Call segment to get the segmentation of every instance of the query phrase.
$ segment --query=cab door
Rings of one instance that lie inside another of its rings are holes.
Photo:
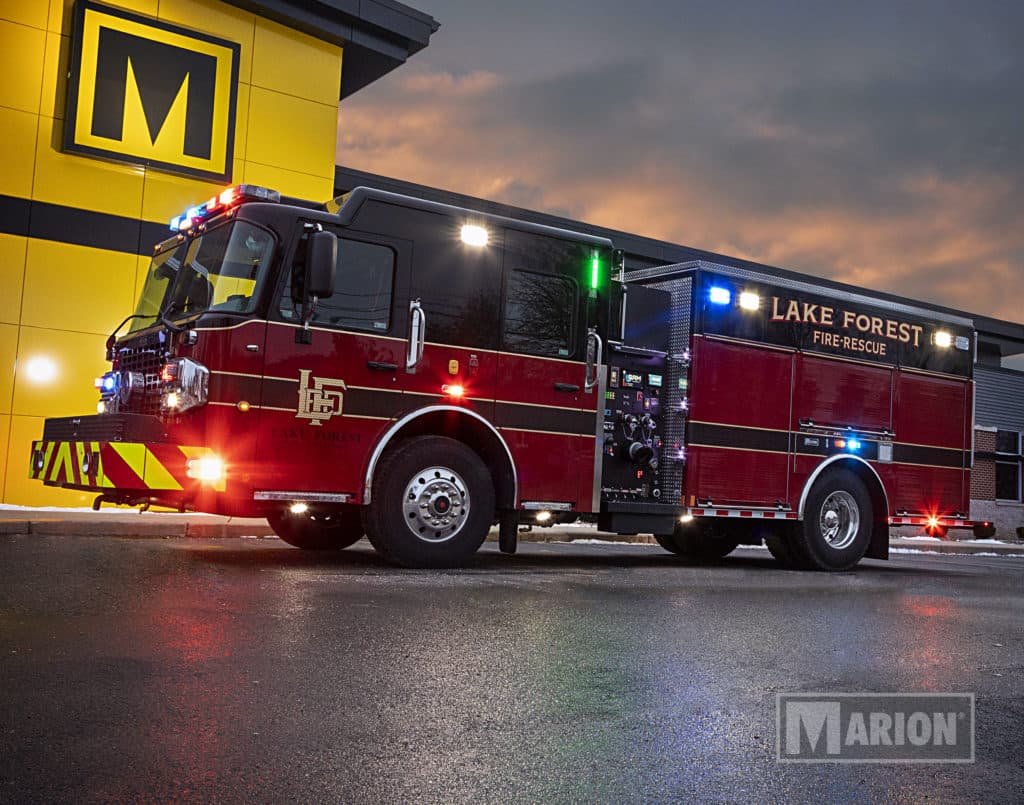
[[[317,302],[307,329],[304,324],[300,289],[292,287],[302,278],[308,229],[300,226],[295,235],[294,258],[286,268],[269,315],[263,366],[263,396],[259,419],[257,500],[303,499],[289,492],[305,492],[322,501],[360,503],[368,457],[380,437],[401,412],[406,342],[406,312],[401,302],[406,295],[412,244],[405,240],[339,228],[335,284],[332,296]]]
[[[578,243],[511,229],[505,231],[503,310],[497,386],[496,421],[511,450],[518,469],[520,502],[531,508],[590,510],[594,448],[596,390],[586,388],[587,291],[582,280],[590,257],[590,248]]]
[[[468,220],[421,209],[395,208],[390,211],[390,225],[397,227],[414,242],[406,309],[407,350],[398,382],[403,391],[403,409],[408,415],[427,407],[446,406],[463,408],[493,423],[497,367],[498,323],[500,312],[501,263],[502,246],[501,231],[477,227],[486,234],[480,240],[464,239],[459,232]]]

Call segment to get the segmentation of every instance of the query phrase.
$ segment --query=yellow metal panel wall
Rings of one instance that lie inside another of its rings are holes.
[[[21,310],[22,294],[27,238],[0,233],[0,305],[0,322],[15,324],[19,322]]]
[[[40,116],[36,147],[35,168],[32,199],[139,219],[141,213],[144,168],[93,159],[58,151],[63,121]]]
[[[4,150],[3,158],[0,162],[0,193],[24,198],[30,196],[32,184],[36,131],[39,119],[37,115],[0,106],[0,131],[2,135]]]
[[[37,327],[58,327],[62,330],[107,335],[134,305],[133,289],[137,256],[52,241],[30,239],[28,246],[25,267],[25,283],[21,319],[22,324]],[[55,318],[55,308],[60,309],[59,320]]]
[[[9,324],[0,324],[0,413],[7,414],[11,412],[13,390],[17,355],[18,339],[18,326]]]
[[[103,349],[106,335],[132,309],[148,265],[147,255],[112,251],[0,233],[0,457],[0,489],[4,502],[31,505],[90,505],[91,495],[48,488],[27,476],[31,440],[41,437],[44,417],[92,413],[97,399],[92,379],[107,369]],[[146,221],[165,222],[222,189],[224,185],[61,152],[73,0],[0,0],[0,121],[5,156],[0,162],[0,193],[4,195]],[[241,44],[232,181],[264,184],[289,195],[326,200],[333,191],[338,100],[343,50],[217,0],[111,0],[111,4],[230,40]],[[50,362],[56,374],[50,379],[33,378],[27,368],[35,358]]]
[[[297,197],[315,199],[329,199],[333,193],[333,179],[295,172],[284,169],[252,162],[245,162],[244,167],[242,181],[249,183],[277,188],[289,188],[288,193]]]
[[[35,113],[39,112],[46,35],[45,31],[0,19],[0,74],[6,78],[0,82],[0,106]],[[17,76],[19,80],[8,80],[9,76]]]
[[[265,19],[257,19],[255,29],[254,57],[252,69],[252,85],[316,102],[337,108],[340,89],[341,60],[339,47]]]
[[[76,332],[22,326],[20,330],[12,407],[13,414],[53,417],[95,413],[98,396],[94,386],[94,379],[110,366],[104,362],[104,347],[106,336]],[[54,369],[53,379],[48,380],[35,378],[30,369],[36,360],[50,361]]]
[[[18,23],[28,26],[45,30],[47,26],[48,12],[48,6],[45,1],[35,2],[20,2],[16,0],[1,0],[0,5],[0,19]]]
[[[323,159],[323,153],[336,141],[337,108],[253,86],[250,92],[250,115],[252,120],[278,119],[298,122],[298,125],[272,127],[250,125],[245,160],[317,176],[333,176],[333,162],[328,168]]]
[[[0,494],[2,494],[5,480],[7,465],[8,442],[10,430],[11,416],[7,415],[0,415]]]

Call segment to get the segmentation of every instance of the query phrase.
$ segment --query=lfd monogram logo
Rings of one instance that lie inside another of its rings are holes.
[[[311,370],[300,370],[300,383],[298,393],[299,398],[296,418],[308,419],[310,425],[321,426],[321,420],[329,419],[342,413],[344,391],[348,388],[343,380],[330,378],[312,378],[312,385],[310,385]]]

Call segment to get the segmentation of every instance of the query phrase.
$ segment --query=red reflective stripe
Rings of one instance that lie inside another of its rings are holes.
[[[729,511],[727,510],[716,510],[715,513],[716,516],[727,516],[729,515]]]
[[[143,481],[114,449],[109,443],[101,446],[101,458],[104,474],[114,487],[122,488],[145,489],[145,485]]]
[[[764,518],[769,519],[774,519],[775,517],[775,513],[771,512],[765,512],[763,515]]]
[[[694,509],[690,512],[695,516],[703,516],[705,512],[704,511],[703,509]]]
[[[786,516],[787,519],[794,519],[794,520],[798,518],[798,515],[795,513],[787,513]]]
[[[740,517],[753,517],[753,512],[747,511],[740,511],[739,514]]]
[[[59,445],[50,443],[44,443],[44,456],[49,444],[53,444],[52,450],[50,450],[49,459],[46,463],[42,476],[44,480],[50,480],[55,467],[55,463],[59,449]]]

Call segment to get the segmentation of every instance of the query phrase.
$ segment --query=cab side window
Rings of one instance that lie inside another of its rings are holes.
[[[334,292],[331,297],[319,300],[310,324],[343,329],[383,332],[390,328],[395,266],[395,252],[386,246],[339,237]],[[301,321],[301,294],[290,283],[282,296],[280,311],[283,318],[294,321]]]
[[[567,358],[573,353],[575,345],[576,311],[578,303],[578,289],[574,281],[565,277],[529,271],[513,270],[508,279],[505,313],[504,344],[506,350],[543,356]]]
[[[590,268],[590,249],[582,244],[534,233],[508,229],[505,233],[505,297],[502,348],[509,351],[546,357],[573,359],[577,353],[583,319],[580,278]]]

